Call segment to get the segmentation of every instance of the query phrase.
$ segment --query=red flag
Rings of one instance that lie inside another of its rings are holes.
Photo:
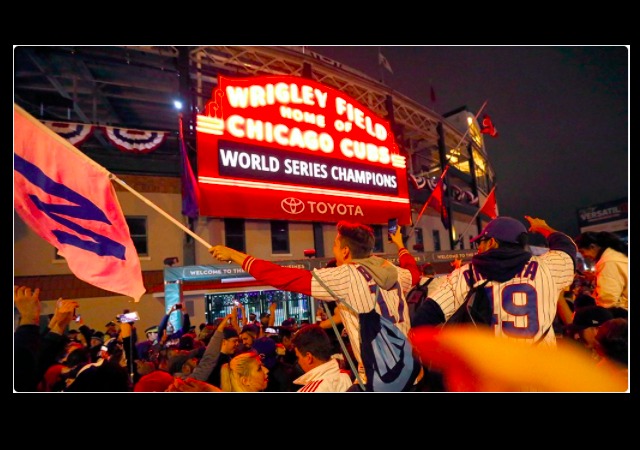
[[[486,199],[484,204],[480,210],[480,212],[488,216],[492,219],[496,218],[498,216],[497,209],[495,194],[495,190],[496,186],[494,186],[489,194]]]
[[[441,216],[441,221],[443,225],[446,229],[450,229],[450,220],[448,212],[445,204],[443,200],[444,193],[443,184],[443,178],[441,178],[436,186],[435,190],[432,193],[431,200],[429,203],[435,210],[440,212]]]
[[[129,230],[107,170],[95,163],[66,141],[14,104],[14,208],[24,222],[40,236],[58,249],[58,253],[65,258],[70,269],[79,279],[103,289],[131,297],[137,302],[145,292],[139,258],[130,236]]]
[[[498,136],[498,132],[494,125],[493,124],[491,118],[486,114],[484,114],[482,122],[481,133],[486,134],[488,134],[493,137],[497,137]]]
[[[424,205],[417,218],[416,223],[418,222],[426,209],[429,206],[433,207],[436,211],[440,212],[443,225],[446,229],[450,229],[450,218],[445,204],[443,200],[443,195],[444,191],[443,186],[445,176],[449,166],[447,165],[441,175],[434,189]]]

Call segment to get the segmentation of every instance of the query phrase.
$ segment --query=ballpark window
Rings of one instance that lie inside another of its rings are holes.
[[[415,243],[413,246],[414,251],[424,252],[425,248],[424,247],[424,243],[423,232],[422,228],[415,228],[414,231],[415,239]]]
[[[241,252],[246,252],[245,245],[245,226],[244,219],[224,219],[225,231],[225,245]]]
[[[289,254],[290,252],[289,239],[288,222],[284,221],[271,221],[271,232],[272,254]]]
[[[440,251],[441,249],[441,247],[440,234],[438,230],[433,230],[432,235],[433,237],[434,251]]]
[[[325,257],[324,250],[324,245],[323,228],[322,224],[318,223],[313,223],[314,248],[316,251],[316,257]]]
[[[147,223],[147,218],[139,216],[126,216],[125,219],[127,223],[132,241],[139,256],[148,256],[148,246]]]

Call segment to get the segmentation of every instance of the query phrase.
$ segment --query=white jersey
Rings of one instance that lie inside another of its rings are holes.
[[[347,372],[341,370],[338,363],[335,359],[331,359],[325,363],[318,366],[302,375],[293,382],[295,384],[304,385],[296,392],[346,392],[353,384],[352,380]]]
[[[571,258],[567,253],[560,251],[550,251],[542,255],[531,257],[520,274],[504,282],[489,281],[485,287],[491,288],[490,294],[493,298],[494,330],[496,335],[514,339],[536,342],[546,333],[543,343],[555,346],[555,334],[552,326],[556,313],[558,297],[564,289],[572,284],[574,277],[574,266]],[[468,281],[470,273],[470,264],[466,264],[451,273],[437,291],[430,291],[429,297],[440,305],[447,321],[461,304],[470,288]],[[475,270],[473,279],[479,284],[483,281],[482,276]]]
[[[410,328],[409,310],[404,295],[412,286],[412,277],[410,271],[396,266],[398,283],[391,290],[379,289],[381,295],[376,300],[376,285],[373,280],[368,281],[362,273],[358,270],[359,264],[344,264],[336,268],[316,269],[317,275],[341,298],[345,300],[357,313],[353,312],[347,308],[340,308],[342,322],[348,335],[353,352],[361,365],[359,318],[357,314],[369,312],[374,308],[380,315],[389,318],[406,336]],[[334,297],[323,288],[313,276],[311,282],[311,294],[315,299],[327,301],[335,301]]]

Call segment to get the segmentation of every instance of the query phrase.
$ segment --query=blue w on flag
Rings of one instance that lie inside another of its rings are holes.
[[[70,269],[79,279],[103,289],[131,297],[137,302],[145,292],[139,258],[107,170],[100,166],[14,103],[14,208],[21,218],[34,232],[57,248],[59,254],[65,258]]]

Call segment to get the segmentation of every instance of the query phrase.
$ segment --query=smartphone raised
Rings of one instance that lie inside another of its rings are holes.
[[[121,323],[129,323],[140,320],[140,318],[138,312],[133,311],[135,312],[124,313],[124,314],[117,315],[117,320]]]
[[[397,230],[398,225],[397,220],[396,218],[392,218],[388,220],[388,241],[392,243],[392,239],[391,236],[395,234]]]

